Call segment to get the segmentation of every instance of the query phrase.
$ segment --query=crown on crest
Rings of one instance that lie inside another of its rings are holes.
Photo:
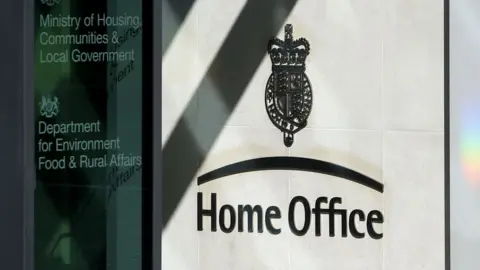
[[[285,26],[285,36],[283,41],[277,38],[272,38],[269,42],[267,51],[270,56],[272,64],[272,70],[281,70],[293,68],[294,69],[298,69],[303,72],[305,69],[305,61],[310,51],[310,47],[309,43],[305,38],[293,39],[293,27],[290,23]]]

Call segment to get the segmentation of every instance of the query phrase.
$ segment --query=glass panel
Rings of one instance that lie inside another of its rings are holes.
[[[142,199],[149,190],[144,189],[142,150],[142,88],[142,0],[112,0],[88,2],[77,0],[36,0],[35,84],[36,112],[36,150],[37,184],[35,195],[35,270],[73,269],[78,270],[131,270],[142,269]]]
[[[480,13],[480,2],[467,0],[450,1],[449,20],[450,30],[446,40],[449,50],[447,55],[449,76],[449,84],[447,106],[449,130],[449,141],[449,157],[449,176],[447,184],[450,199],[447,203],[449,214],[446,225],[447,233],[447,263],[452,260],[446,269],[463,270],[477,270],[480,262],[478,251],[480,247],[480,102],[480,93],[479,89],[480,81],[478,74],[480,59],[479,41],[480,35],[477,29],[480,22],[480,18],[476,15]]]

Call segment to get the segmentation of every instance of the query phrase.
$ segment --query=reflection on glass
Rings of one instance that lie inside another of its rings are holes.
[[[36,138],[37,187],[35,194],[35,270],[71,269],[80,270],[101,270],[105,269],[126,270],[142,269],[142,197],[145,192],[142,188],[142,28],[141,22],[142,1],[118,0],[88,2],[77,0],[36,0],[36,60],[35,64]]]

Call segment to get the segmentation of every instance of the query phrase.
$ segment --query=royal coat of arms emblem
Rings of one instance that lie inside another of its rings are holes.
[[[58,98],[56,97],[52,98],[42,97],[40,104],[40,114],[43,116],[47,118],[51,118],[59,113],[60,107],[59,109],[60,105]]]
[[[285,26],[285,36],[283,41],[277,38],[273,38],[269,42],[267,50],[272,62],[272,73],[269,78],[266,86],[265,97],[265,104],[268,115],[271,121],[283,134],[283,140],[286,147],[292,146],[294,142],[294,135],[307,126],[307,120],[312,108],[312,88],[309,79],[305,73],[306,69],[306,58],[309,54],[310,50],[310,46],[308,42],[305,38],[293,39],[293,27],[290,23]]]

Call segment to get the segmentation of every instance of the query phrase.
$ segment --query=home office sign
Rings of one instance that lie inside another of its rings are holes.
[[[197,192],[197,230],[229,234],[234,232],[278,235],[287,231],[297,236],[303,236],[308,233],[313,234],[317,237],[352,237],[358,239],[368,238],[377,240],[383,238],[381,227],[384,221],[384,215],[380,210],[372,209],[356,209],[350,210],[342,208],[342,203],[349,198],[320,196],[312,201],[301,195],[291,198],[286,210],[277,205],[253,205],[247,202],[236,205],[220,203],[217,199],[217,193],[206,194]],[[285,37],[283,41],[277,38],[272,39],[268,45],[268,50],[272,63],[272,73],[268,79],[265,94],[265,104],[267,113],[272,123],[283,135],[283,144],[287,147],[291,147],[294,142],[294,135],[307,126],[307,121],[313,104],[312,86],[306,74],[305,61],[310,51],[310,46],[307,40],[303,38],[293,40],[293,25],[285,25]],[[250,172],[274,170],[295,171],[302,171],[332,176],[339,180],[345,180],[355,184],[362,185],[382,194],[384,189],[383,184],[365,175],[340,165],[320,160],[300,157],[280,156],[265,157],[242,161],[216,169],[198,177],[197,182],[199,186],[210,182],[225,179],[229,176]],[[288,228],[282,228],[276,225],[280,219],[288,219]],[[321,225],[324,219],[328,220],[328,231],[324,231]],[[209,204],[204,203],[204,197],[210,196]],[[298,220],[298,210],[303,218]],[[210,223],[208,228],[203,224]]]

